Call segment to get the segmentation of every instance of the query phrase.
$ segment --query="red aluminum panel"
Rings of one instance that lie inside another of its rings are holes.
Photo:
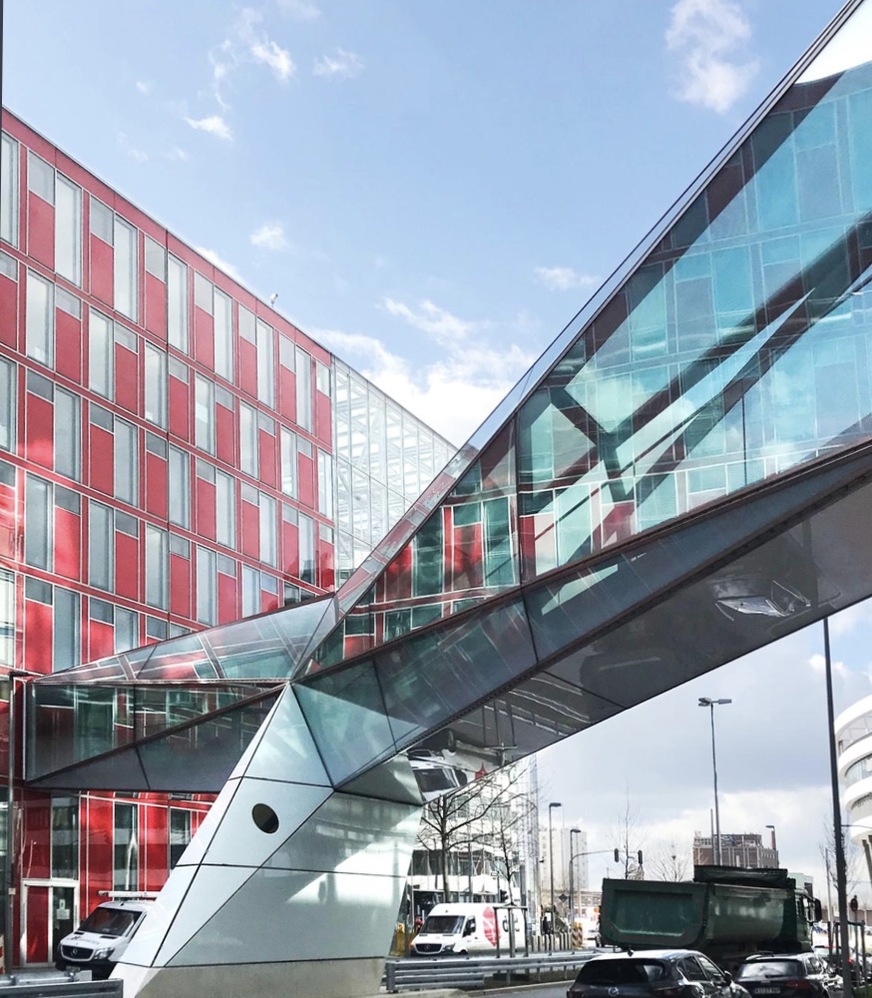
[[[114,249],[92,234],[89,238],[90,254],[90,287],[92,295],[111,306],[114,302]]]
[[[49,470],[54,468],[54,444],[53,440],[54,418],[54,408],[52,402],[28,392],[26,396],[26,417],[25,456],[28,461],[34,462]]]
[[[325,449],[332,452],[332,416],[331,399],[322,393],[315,391],[315,409],[314,413],[315,427],[315,433]]]
[[[141,889],[148,891],[158,891],[163,887],[168,875],[168,824],[169,812],[168,807],[150,803],[144,807],[139,807],[142,820],[140,855],[140,873]]]
[[[324,541],[319,538],[316,543],[317,547],[318,579],[318,585],[323,589],[327,591],[332,591],[335,587],[335,579],[334,548],[333,544]]]
[[[24,961],[28,965],[49,963],[51,955],[49,952],[48,939],[49,909],[49,887],[30,884],[22,887],[23,903],[26,907],[25,922],[26,939]]]
[[[107,795],[98,796],[89,794],[83,798],[82,819],[80,835],[82,863],[80,870],[84,890],[81,904],[83,913],[90,913],[104,898],[97,892],[111,890],[113,885],[114,799]]]
[[[219,572],[217,573],[218,624],[237,621],[240,616],[240,609],[238,601],[238,588],[236,578]]]
[[[173,615],[180,616],[186,619],[191,619],[191,565],[189,559],[170,554],[170,611]]]
[[[83,661],[91,662],[114,654],[114,625],[89,619],[85,619],[86,637],[85,645],[87,654]]]
[[[260,482],[273,488],[277,488],[277,470],[278,460],[276,436],[258,429],[259,465],[259,478]]]
[[[146,271],[144,284],[145,290],[145,328],[165,340],[167,333],[167,291],[165,283]]]
[[[278,396],[279,412],[293,424],[296,420],[296,379],[295,374],[279,364],[279,392]]]
[[[28,248],[30,256],[44,265],[50,270],[54,270],[54,237],[55,229],[54,220],[55,212],[54,207],[35,194],[29,192],[27,201],[28,207],[28,231],[29,237]]]
[[[169,380],[169,421],[171,434],[187,442],[191,442],[190,423],[190,398],[189,385],[170,375]]]
[[[259,510],[257,506],[243,501],[241,505],[241,549],[243,553],[256,560],[260,558],[259,545]]]
[[[16,542],[17,533],[16,526],[17,522],[16,509],[16,494],[14,488],[0,484],[0,555],[17,561]]]
[[[52,606],[28,600],[24,600],[24,667],[31,671],[47,674],[52,673],[53,645],[53,610]]]
[[[18,289],[18,283],[4,276],[0,276],[0,342],[17,351],[18,329],[17,323],[18,313],[17,301]]]
[[[110,496],[114,496],[114,437],[112,433],[89,422],[89,438],[90,472],[88,479],[90,486]]]
[[[236,419],[233,411],[217,403],[215,407],[216,419],[216,454],[218,459],[233,467],[236,467],[236,448],[235,444],[236,430]]]
[[[147,512],[163,520],[168,518],[168,473],[166,460],[146,450],[145,455],[145,508]]]
[[[115,535],[115,593],[119,596],[135,601],[139,599],[139,555],[140,551],[138,539],[116,530]]]
[[[238,383],[241,389],[254,398],[257,398],[257,368],[256,345],[240,337],[238,341],[238,356],[239,366]]]
[[[80,580],[82,567],[82,523],[79,515],[55,506],[54,517],[54,568],[56,573],[70,579]]]
[[[316,478],[314,458],[298,453],[298,495],[300,503],[311,509],[316,509]]]
[[[213,540],[217,540],[216,507],[216,486],[195,475],[195,530],[200,536]]]
[[[260,612],[268,612],[277,609],[279,605],[279,601],[277,595],[266,591],[261,590],[261,601]]]
[[[114,351],[115,369],[115,402],[132,413],[139,413],[138,396],[139,392],[138,373],[138,355],[130,350],[116,343]]]
[[[281,525],[281,540],[280,565],[284,574],[299,578],[299,531],[297,526],[282,520]]]
[[[214,370],[214,321],[213,317],[195,305],[194,310],[194,358],[210,370]]]
[[[60,309],[56,309],[56,369],[58,373],[81,385],[83,381],[83,365],[82,358],[83,350],[81,320]]]
[[[23,842],[27,843],[27,848],[21,850],[21,878],[34,878],[45,879],[51,876],[51,797],[47,794],[38,794],[31,792],[26,795],[24,802],[24,831]],[[30,915],[28,911],[28,928],[30,924]],[[28,952],[30,949],[30,938],[28,938]]]

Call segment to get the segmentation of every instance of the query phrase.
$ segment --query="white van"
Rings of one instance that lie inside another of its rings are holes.
[[[90,970],[95,980],[108,978],[144,919],[147,912],[154,903],[153,899],[139,897],[131,899],[120,899],[103,902],[97,906],[75,931],[61,939],[57,951],[55,964],[58,970]]]
[[[497,949],[508,954],[511,949],[522,950],[525,946],[525,909],[491,904],[457,902],[436,904],[429,913],[420,931],[413,939],[410,946],[410,956],[460,955],[496,953]]]

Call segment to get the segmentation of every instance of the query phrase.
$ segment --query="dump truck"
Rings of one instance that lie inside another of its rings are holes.
[[[777,868],[751,869],[720,866],[695,866],[693,880],[680,882],[607,879],[603,881],[600,911],[600,935],[603,944],[636,950],[667,947],[696,949],[704,953],[726,970],[732,971],[748,955],[761,951],[785,953],[812,950],[813,923],[820,918],[820,903],[797,886],[786,870]]]

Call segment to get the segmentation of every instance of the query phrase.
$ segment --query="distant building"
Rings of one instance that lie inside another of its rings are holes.
[[[775,839],[774,828],[771,833],[769,846],[764,843],[763,836],[757,833],[721,834],[721,865],[751,868],[779,867],[779,862]],[[706,836],[695,832],[693,843],[693,865],[716,865],[717,859],[712,836]]]
[[[872,879],[872,695],[858,701],[837,716],[834,723],[835,737],[838,755],[838,774],[842,792],[842,800],[852,841],[863,849],[870,879]]]

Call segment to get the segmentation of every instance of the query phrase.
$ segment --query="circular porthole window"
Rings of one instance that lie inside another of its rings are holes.
[[[260,830],[266,833],[271,834],[277,831],[279,826],[279,822],[278,817],[273,809],[267,805],[262,803],[257,803],[252,809],[252,817],[254,822]]]

